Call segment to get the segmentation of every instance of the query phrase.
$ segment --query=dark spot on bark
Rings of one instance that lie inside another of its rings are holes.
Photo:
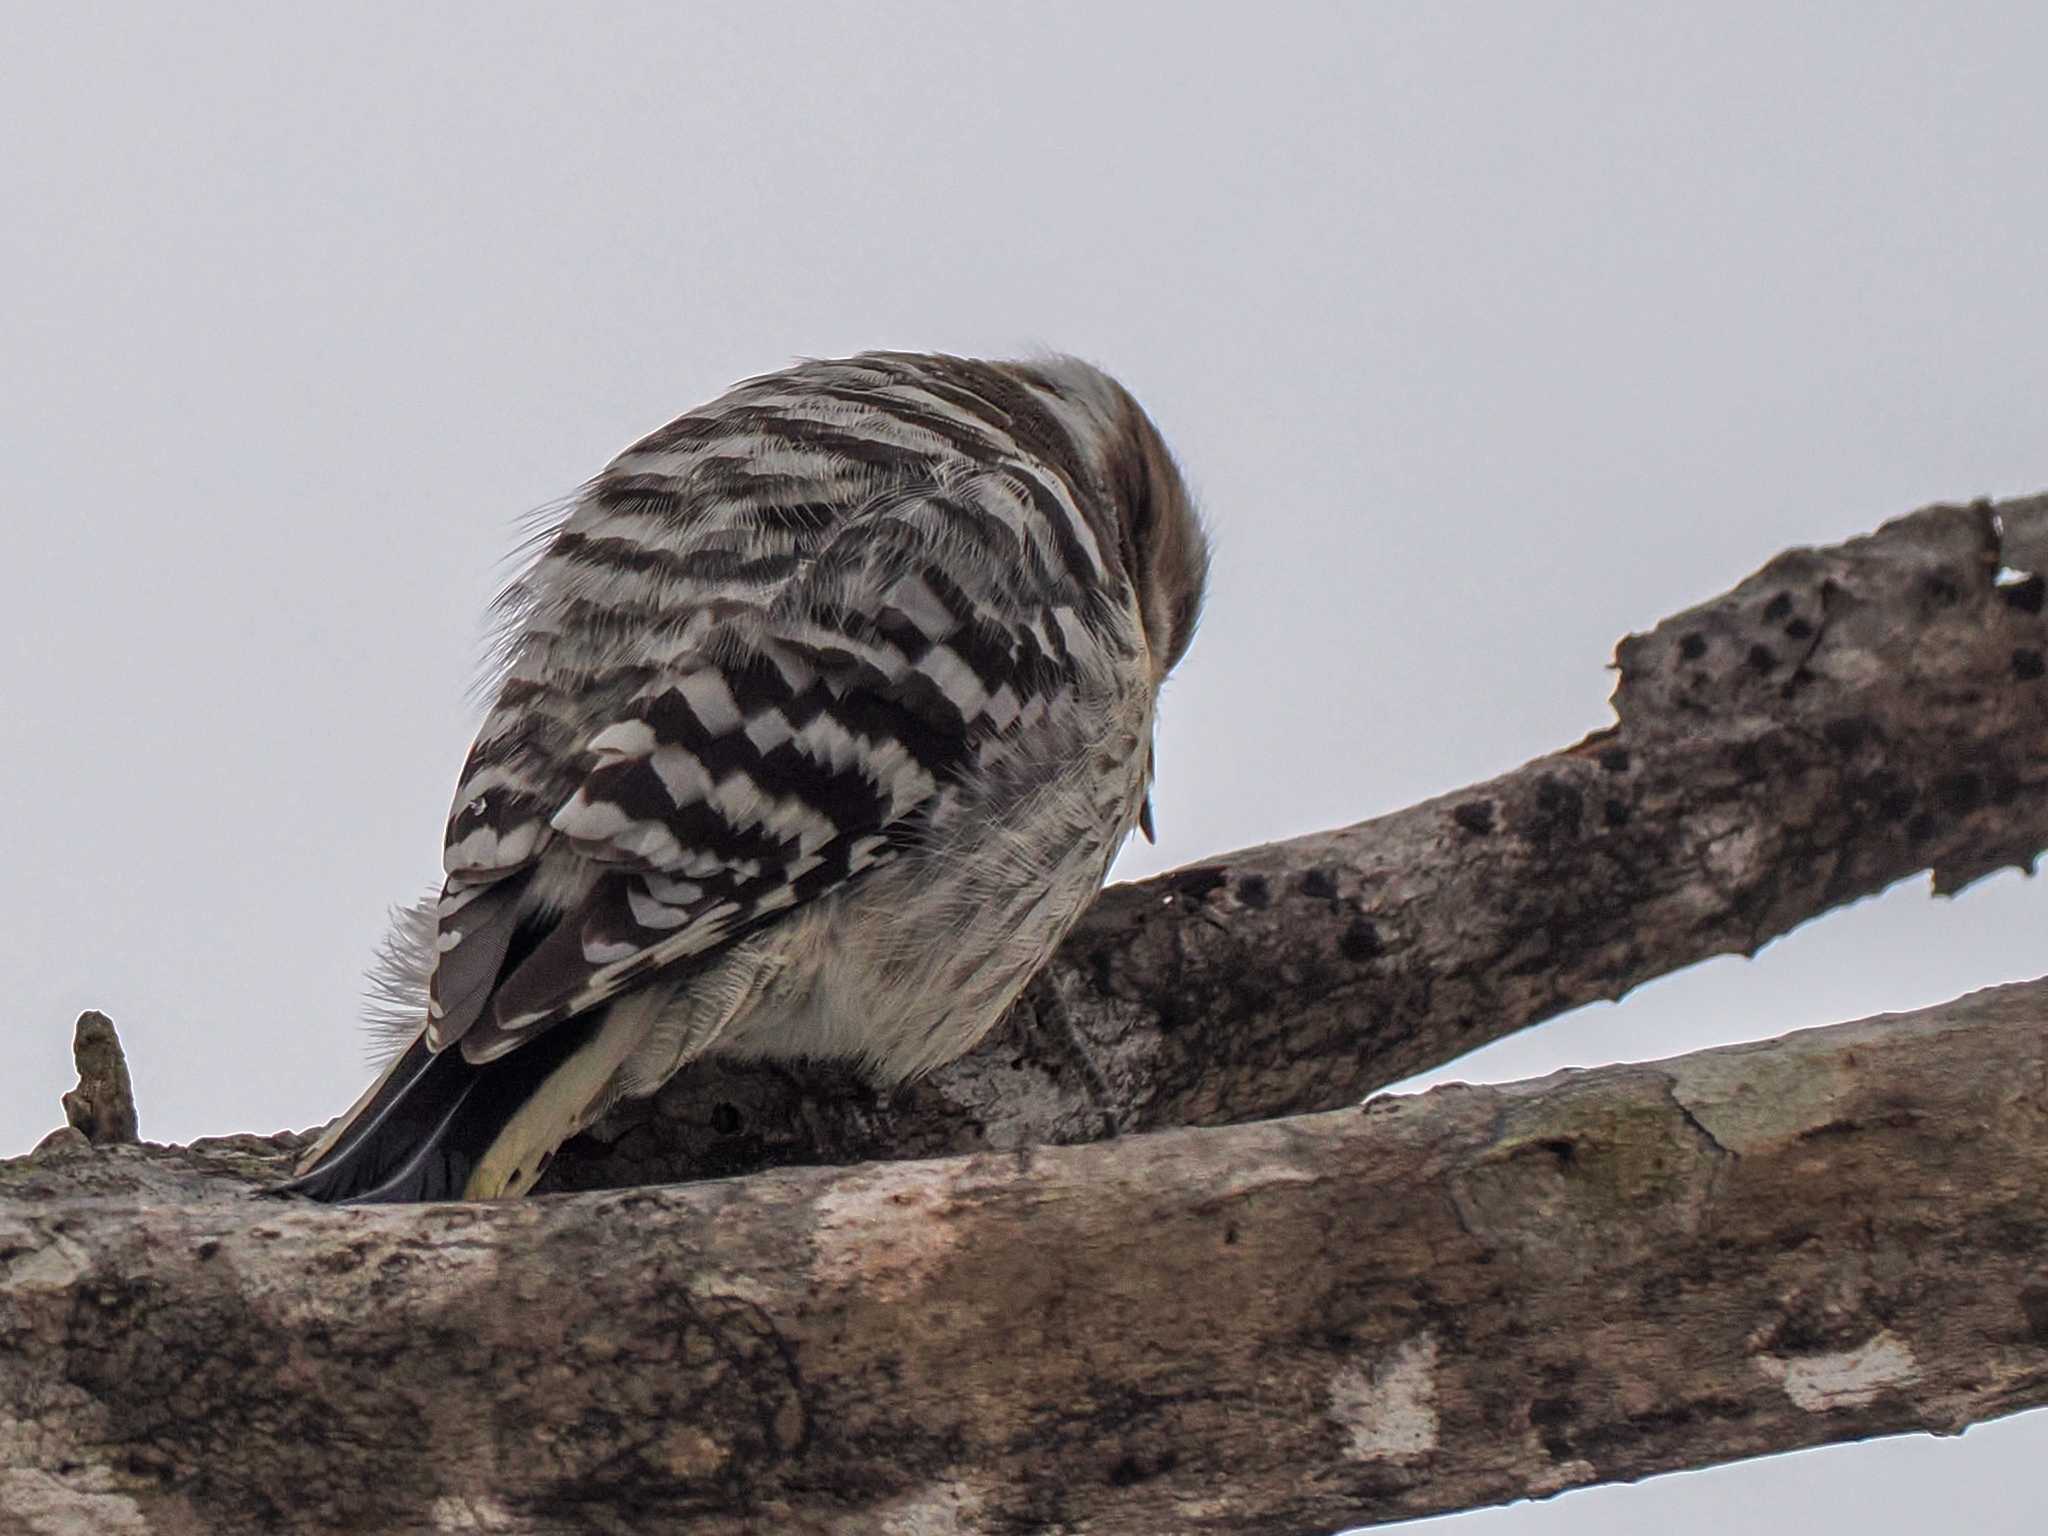
[[[1762,645],[1752,645],[1745,660],[1751,670],[1761,675],[1766,675],[1775,669],[1778,664],[1778,659],[1770,649]]]
[[[1784,626],[1783,633],[1789,638],[1796,641],[1803,641],[1812,637],[1815,632],[1813,626],[1804,618],[1795,618]]]
[[[1304,894],[1317,899],[1333,899],[1339,894],[1335,879],[1329,871],[1318,868],[1304,872],[1300,883]]]
[[[1982,1228],[1986,1245],[2002,1254],[2023,1258],[2038,1255],[2048,1244],[2048,1223],[2011,1217],[1990,1220]]]
[[[1234,1224],[1226,1227],[1224,1237],[1225,1246],[1235,1246],[1239,1239],[1239,1230]]]
[[[2045,669],[2043,655],[2039,650],[2019,648],[2012,651],[2011,664],[2015,677],[2023,681],[2037,680],[2043,676]]]
[[[2037,1287],[2021,1292],[2020,1302],[2031,1337],[2036,1344],[2048,1347],[2048,1288]]]
[[[217,1240],[207,1240],[200,1243],[195,1249],[195,1256],[202,1261],[210,1260],[218,1252],[221,1245]]]
[[[1228,875],[1221,866],[1196,866],[1177,872],[1167,878],[1168,889],[1177,896],[1192,901],[1201,901],[1227,882]]]
[[[1166,1034],[1175,1033],[1188,1022],[1190,1015],[1179,997],[1163,992],[1153,999],[1154,1017],[1161,1033]]]
[[[1941,570],[1928,574],[1923,583],[1923,594],[1930,605],[1936,607],[1954,607],[1962,598],[1962,588],[1951,571]]]
[[[1656,1310],[1679,1300],[1684,1293],[1684,1281],[1679,1275],[1668,1273],[1652,1273],[1640,1284],[1638,1293],[1645,1310]]]
[[[1577,788],[1554,777],[1545,776],[1538,781],[1533,800],[1520,829],[1525,837],[1534,842],[1546,843],[1558,837],[1575,837],[1579,831],[1584,809],[1584,797]]]
[[[1598,759],[1599,764],[1603,770],[1615,773],[1627,772],[1631,766],[1631,756],[1627,749],[1619,747],[1610,747],[1601,752]]]
[[[1923,812],[1910,819],[1905,830],[1909,839],[1915,842],[1925,841],[1933,836],[1938,828],[1938,822],[1931,813]]]
[[[1872,1315],[1882,1324],[1884,1308],[1873,1299],[1868,1312],[1831,1312],[1819,1297],[1801,1294],[1791,1300],[1780,1323],[1767,1335],[1763,1352],[1783,1357],[1831,1353],[1867,1344],[1873,1332]]]
[[[1980,777],[1974,772],[1964,771],[1944,776],[1935,783],[1935,793],[1945,807],[1958,815],[1965,815],[1977,808],[1983,800],[1983,786]]]
[[[714,1133],[722,1137],[727,1137],[737,1134],[743,1125],[743,1118],[736,1106],[728,1102],[722,1102],[712,1111],[711,1124]]]
[[[1570,1459],[1573,1447],[1565,1430],[1575,1415],[1574,1405],[1570,1399],[1562,1397],[1541,1397],[1532,1401],[1528,1411],[1530,1425],[1536,1429],[1547,1453],[1555,1460]]]
[[[1349,925],[1339,940],[1340,951],[1347,959],[1357,963],[1369,962],[1383,953],[1384,947],[1375,925],[1365,918],[1358,918]]]
[[[1235,888],[1236,897],[1245,906],[1254,910],[1266,910],[1271,904],[1272,897],[1270,885],[1265,875],[1249,874],[1239,878]]]
[[[1823,737],[1833,749],[1842,753],[1852,752],[1864,742],[1870,733],[1870,725],[1865,719],[1854,717],[1842,717],[1828,722],[1823,728]]]
[[[1811,1126],[1800,1132],[1797,1139],[1803,1142],[1823,1141],[1829,1139],[1856,1135],[1865,1129],[1863,1122],[1850,1118],[1838,1118],[1817,1126]]]
[[[331,1249],[313,1262],[315,1267],[325,1273],[344,1274],[360,1266],[365,1256],[364,1247],[360,1242],[344,1248]]]
[[[2005,603],[2019,611],[2031,614],[2040,614],[2044,605],[2044,594],[2048,594],[2048,583],[2039,573],[2028,575],[2024,580],[2000,588],[2000,593]]]
[[[1488,835],[1494,830],[1494,804],[1487,800],[1476,800],[1462,803],[1453,809],[1453,818],[1459,827],[1475,835]]]
[[[1143,1458],[1133,1455],[1125,1455],[1109,1470],[1108,1479],[1111,1486],[1122,1488],[1159,1476],[1173,1469],[1178,1463],[1177,1454],[1169,1451],[1153,1458]]]
[[[1913,1129],[1922,1123],[1924,1116],[1913,1110],[1901,1108],[1862,1117],[1839,1117],[1801,1131],[1797,1139],[1803,1141],[1822,1141],[1834,1138],[1855,1136],[1878,1130]]]
[[[1783,620],[1793,609],[1793,600],[1791,594],[1785,591],[1781,591],[1770,600],[1764,610],[1764,620],[1774,623]]]
[[[1626,802],[1620,799],[1610,797],[1605,801],[1603,809],[1605,821],[1611,827],[1620,827],[1627,824],[1631,816],[1630,808]]]
[[[1680,646],[1680,656],[1687,661],[1695,661],[1704,655],[1708,644],[1704,635],[1696,631],[1683,636]]]
[[[174,1479],[176,1469],[159,1453],[132,1449],[123,1452],[120,1459],[123,1469],[129,1476],[138,1480],[150,1480],[161,1486],[169,1486]]]
[[[1752,781],[1762,778],[1765,772],[1764,756],[1761,749],[1756,742],[1745,742],[1736,748],[1731,755],[1731,760],[1738,774],[1745,780]]]
[[[1100,994],[1109,994],[1113,986],[1113,962],[1116,954],[1108,943],[1091,946],[1086,955],[1086,962],[1093,988]]]
[[[1917,790],[1890,770],[1881,770],[1866,777],[1852,780],[1849,787],[1851,796],[1871,806],[1880,819],[1887,822],[1900,822],[1910,813],[1917,801]]]

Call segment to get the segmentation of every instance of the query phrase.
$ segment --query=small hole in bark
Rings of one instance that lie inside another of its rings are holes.
[[[1346,929],[1339,942],[1340,951],[1348,959],[1357,963],[1365,963],[1379,956],[1383,951],[1383,945],[1374,923],[1360,917]]]
[[[1493,832],[1495,823],[1493,802],[1485,800],[1464,802],[1453,809],[1453,820],[1464,830],[1476,835],[1485,835]]]
[[[2011,659],[2012,670],[2016,678],[2023,681],[2032,681],[2041,678],[2048,666],[2044,666],[2044,658],[2039,650],[2020,648],[2013,651]]]
[[[1680,646],[1680,654],[1683,660],[1694,661],[1703,656],[1707,648],[1706,638],[1698,632],[1692,632],[1683,637]]]
[[[1778,662],[1776,656],[1770,649],[1759,644],[1751,647],[1746,659],[1748,667],[1759,674],[1767,674],[1776,668]]]
[[[1176,873],[1168,878],[1170,891],[1184,899],[1200,901],[1227,882],[1227,874],[1218,866],[1196,866]]]
[[[1782,620],[1792,612],[1793,600],[1789,592],[1781,591],[1772,598],[1764,610],[1765,621],[1774,623]]]
[[[736,1106],[728,1102],[722,1102],[714,1110],[711,1117],[712,1128],[717,1135],[729,1137],[738,1133],[742,1127],[743,1119]]]

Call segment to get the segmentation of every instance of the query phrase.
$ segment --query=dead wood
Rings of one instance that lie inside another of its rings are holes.
[[[115,1195],[48,1203],[0,1197],[0,1529],[12,1530],[577,1533],[688,1528],[693,1533],[1316,1533],[1875,1433],[1962,1425],[2048,1401],[2048,984],[2034,982],[1924,1011],[1682,1058],[1495,1088],[1457,1088],[1296,1119],[1071,1147],[502,1203],[339,1210],[233,1192],[173,1205]],[[114,1169],[148,1157],[129,1148],[89,1156]]]

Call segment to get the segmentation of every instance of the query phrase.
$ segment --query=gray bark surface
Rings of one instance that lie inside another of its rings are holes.
[[[51,1204],[0,1197],[0,1502],[16,1530],[386,1532],[998,1533],[1322,1532],[1875,1433],[1961,1425],[2048,1400],[2048,982],[1772,1042],[1498,1088],[1461,1087],[1267,1124],[1161,1133],[1111,1143],[501,1203],[337,1210],[231,1191],[173,1206],[115,1195]],[[69,1153],[119,1166],[145,1153]]]

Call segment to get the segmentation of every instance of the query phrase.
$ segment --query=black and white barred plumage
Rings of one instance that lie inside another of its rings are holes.
[[[506,671],[461,779],[446,835],[444,893],[393,936],[386,990],[412,1011],[406,1046],[382,1078],[307,1157],[295,1187],[324,1199],[420,1199],[524,1192],[557,1146],[620,1093],[646,1093],[700,1054],[853,1056],[886,1081],[929,1070],[968,1049],[996,1022],[1099,887],[1117,847],[1146,813],[1155,696],[1192,636],[1205,582],[1207,548],[1165,444],[1128,392],[1092,367],[1067,359],[1012,364],[878,352],[749,380],[630,447],[586,487],[506,600]]]

